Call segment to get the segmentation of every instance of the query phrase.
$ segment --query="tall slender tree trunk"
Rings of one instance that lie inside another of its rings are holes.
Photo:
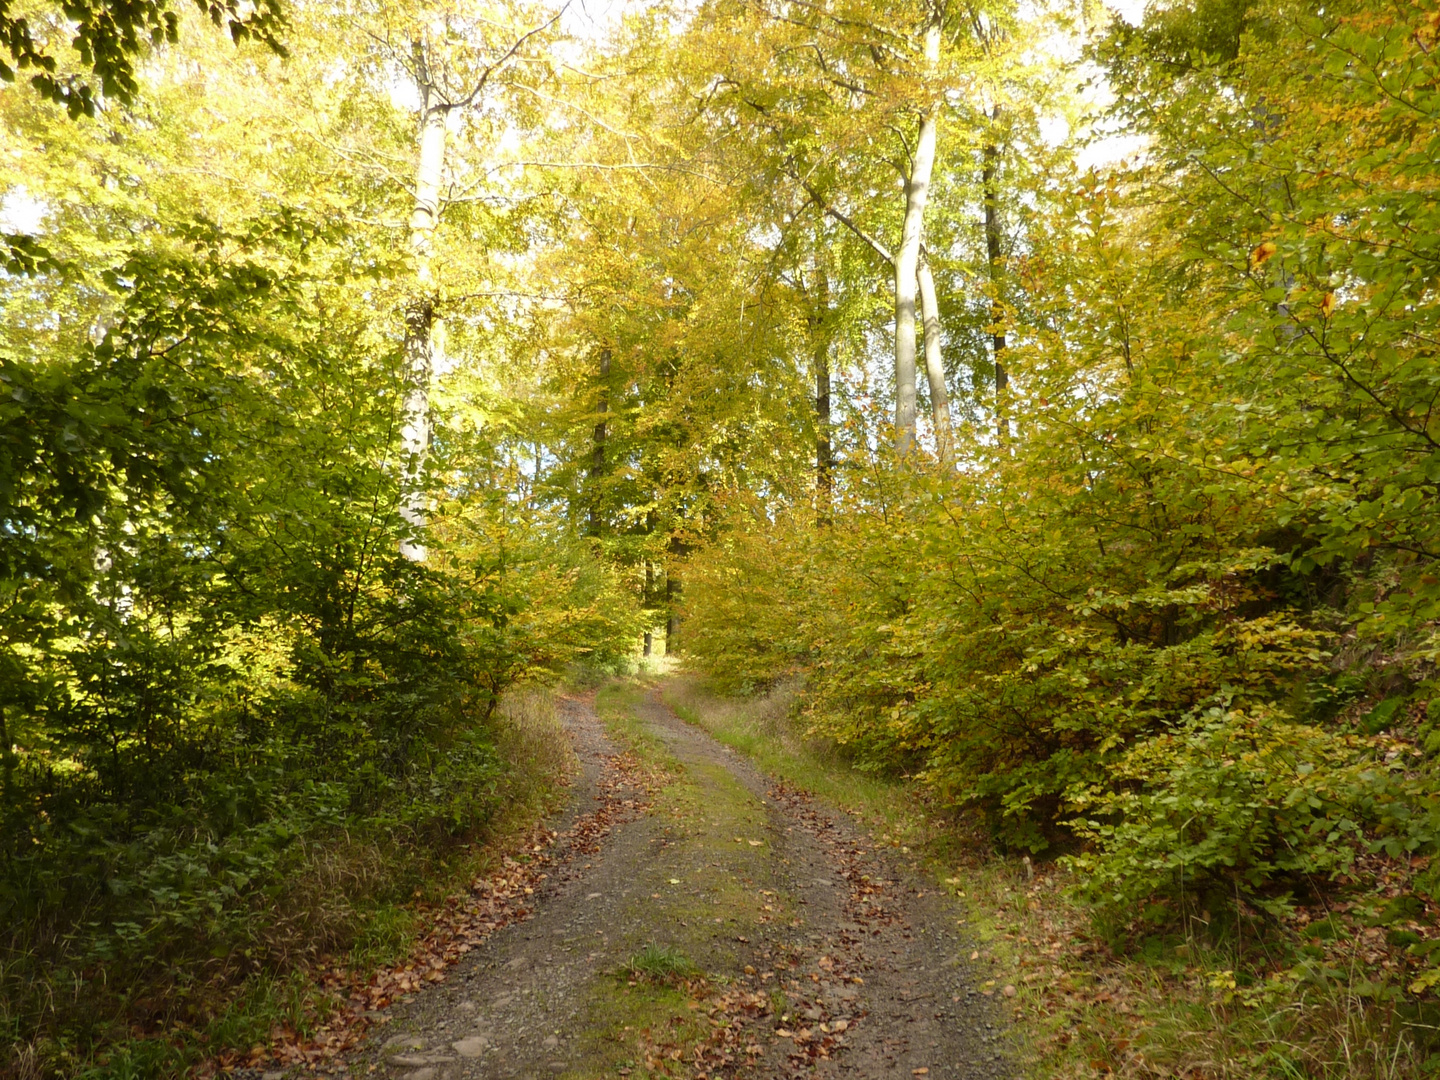
[[[598,419],[593,432],[592,455],[589,473],[590,486],[589,501],[589,530],[592,536],[600,536],[602,523],[600,483],[604,473],[606,460],[606,443],[608,431],[608,407],[609,389],[608,382],[611,368],[612,352],[608,346],[600,349],[598,373],[599,388],[597,406]]]
[[[954,460],[954,448],[952,424],[941,346],[941,329],[936,288],[933,275],[922,246],[917,272],[921,304],[925,361],[938,459],[943,466],[950,466]]]
[[[427,69],[423,44],[417,38],[413,44],[416,78],[421,99],[419,149],[415,186],[415,201],[410,220],[409,248],[414,265],[415,291],[404,312],[405,332],[404,355],[406,384],[401,435],[404,458],[399,512],[411,531],[399,548],[404,557],[420,563],[428,557],[423,535],[428,517],[428,496],[423,476],[431,438],[429,407],[432,380],[443,359],[440,353],[444,330],[436,313],[431,263],[445,158],[447,106],[438,96]]]
[[[9,823],[11,810],[15,800],[14,774],[18,759],[7,722],[8,707],[0,703],[0,822]]]
[[[831,417],[829,343],[827,338],[816,345],[814,358],[816,403],[816,466],[817,498],[821,520],[828,520],[833,504],[833,448],[831,434]]]
[[[901,240],[894,262],[896,389],[894,448],[899,457],[909,456],[915,440],[916,398],[916,329],[917,272],[924,227],[924,216],[936,153],[938,106],[931,104],[921,117],[911,171],[906,183],[906,204]],[[940,26],[938,18],[932,18],[925,31],[924,49],[928,67],[932,69],[939,56]]]
[[[999,181],[1000,147],[994,137],[993,126],[1000,117],[1000,107],[997,103],[991,111],[992,139],[983,148],[982,189],[984,204],[984,229],[991,290],[992,353],[995,372],[995,403],[997,436],[1002,444],[1008,442],[1010,434],[1009,422],[1008,377],[1004,356],[1007,345],[1003,324],[1004,312],[1001,293],[1004,274],[999,207]]]
[[[667,569],[666,578],[665,597],[667,610],[666,633],[666,656],[674,654],[678,648],[679,617],[675,609],[675,603],[678,598],[680,590],[679,580],[673,572]]]
[[[908,456],[914,444],[916,416],[916,347],[917,267],[921,236],[921,227],[929,177],[922,168],[928,150],[928,163],[933,164],[935,133],[933,121],[928,115],[921,123],[914,168],[906,185],[907,203],[900,246],[897,251],[894,270],[895,322],[895,376],[896,388],[894,445],[898,457]]]
[[[654,585],[654,570],[653,563],[647,558],[644,562],[644,595],[642,601],[642,608],[648,609],[651,604]],[[643,644],[643,656],[648,657],[652,656],[653,644],[653,631],[647,627],[644,633]]]
[[[811,321],[816,414],[815,421],[816,438],[815,457],[817,520],[822,524],[829,521],[833,498],[833,458],[830,386],[830,368],[831,322],[829,309],[830,301],[828,275],[820,255],[823,232],[817,228],[814,272],[815,288]]]

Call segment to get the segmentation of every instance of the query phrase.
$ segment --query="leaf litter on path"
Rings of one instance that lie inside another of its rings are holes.
[[[672,858],[683,832],[666,813],[618,832],[650,808],[667,777],[630,755],[605,753],[599,773],[598,808],[561,834],[540,831],[493,874],[435,910],[436,923],[407,961],[363,980],[338,970],[329,973],[340,1008],[309,1040],[282,1029],[271,1046],[225,1063],[300,1065],[289,1076],[340,1069],[430,1069],[439,1077],[504,1075],[516,1065],[565,1071],[564,1059],[597,1052],[611,1064],[572,1074],[683,1077],[687,1080],[790,1080],[846,1068],[850,1075],[988,1078],[1004,1074],[997,1034],[985,1034],[983,998],[960,1003],[966,978],[950,912],[923,902],[927,890],[905,888],[874,844],[839,825],[805,792],[769,781],[664,709],[636,710],[699,775],[719,761],[749,793],[746,815],[768,817],[768,839],[754,842],[739,828],[734,842],[770,869],[744,893],[755,906],[738,927],[713,930],[711,967],[670,981],[679,1014],[603,1031],[583,1024],[586,979],[615,979],[601,946],[658,930],[623,893],[679,870],[669,887],[675,919],[691,918],[701,890],[733,876],[744,860],[727,870],[693,837],[685,861],[647,867],[655,858]],[[387,1019],[382,1008],[411,998],[395,1017],[406,1034],[359,1046],[367,1031]],[[544,917],[534,929],[490,940],[499,928],[527,921],[542,900]],[[460,981],[442,990],[449,966],[483,944]],[[478,1024],[464,1051],[450,1027],[470,1030]],[[415,1053],[386,1050],[399,1039],[418,1044]],[[588,704],[579,722],[593,733],[597,724]],[[716,840],[733,851],[729,827]]]
[[[494,932],[532,916],[540,893],[556,868],[567,878],[579,873],[572,865],[579,857],[595,854],[613,829],[647,811],[662,776],[631,753],[607,754],[597,785],[599,807],[581,816],[563,834],[539,825],[526,833],[493,873],[473,879],[468,890],[434,907],[420,906],[428,926],[405,961],[367,973],[332,964],[320,967],[317,982],[327,993],[331,1011],[308,1036],[287,1023],[271,1030],[269,1045],[256,1045],[247,1052],[226,1051],[199,1068],[195,1075],[202,1080],[240,1068],[285,1068],[332,1064],[362,1043],[371,1027],[386,1021],[382,1010],[447,977],[445,972]]]

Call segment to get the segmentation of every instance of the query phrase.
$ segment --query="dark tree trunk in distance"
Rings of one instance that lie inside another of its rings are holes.
[[[600,484],[605,468],[605,446],[607,435],[608,400],[609,392],[608,381],[611,364],[611,350],[607,347],[600,350],[598,379],[599,387],[597,410],[599,417],[594,429],[592,455],[589,473],[590,488],[589,499],[589,531],[592,536],[599,536],[601,532]]]

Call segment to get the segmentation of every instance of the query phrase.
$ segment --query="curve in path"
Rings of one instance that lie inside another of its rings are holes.
[[[649,1075],[771,1078],[805,1076],[962,1078],[984,1080],[1011,1075],[998,1035],[999,1017],[972,984],[952,902],[891,864],[839,816],[765,778],[749,762],[678,718],[655,698],[632,697],[633,733],[665,767],[665,781],[648,785],[611,739],[589,700],[565,699],[561,713],[583,768],[530,919],[497,931],[467,955],[446,979],[398,1005],[351,1069],[406,1080],[556,1077],[578,1080]]]

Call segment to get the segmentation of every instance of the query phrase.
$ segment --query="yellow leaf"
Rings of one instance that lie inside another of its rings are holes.
[[[1275,243],[1267,241],[1255,247],[1251,254],[1251,258],[1252,266],[1258,266],[1263,264],[1276,254],[1278,249]]]

